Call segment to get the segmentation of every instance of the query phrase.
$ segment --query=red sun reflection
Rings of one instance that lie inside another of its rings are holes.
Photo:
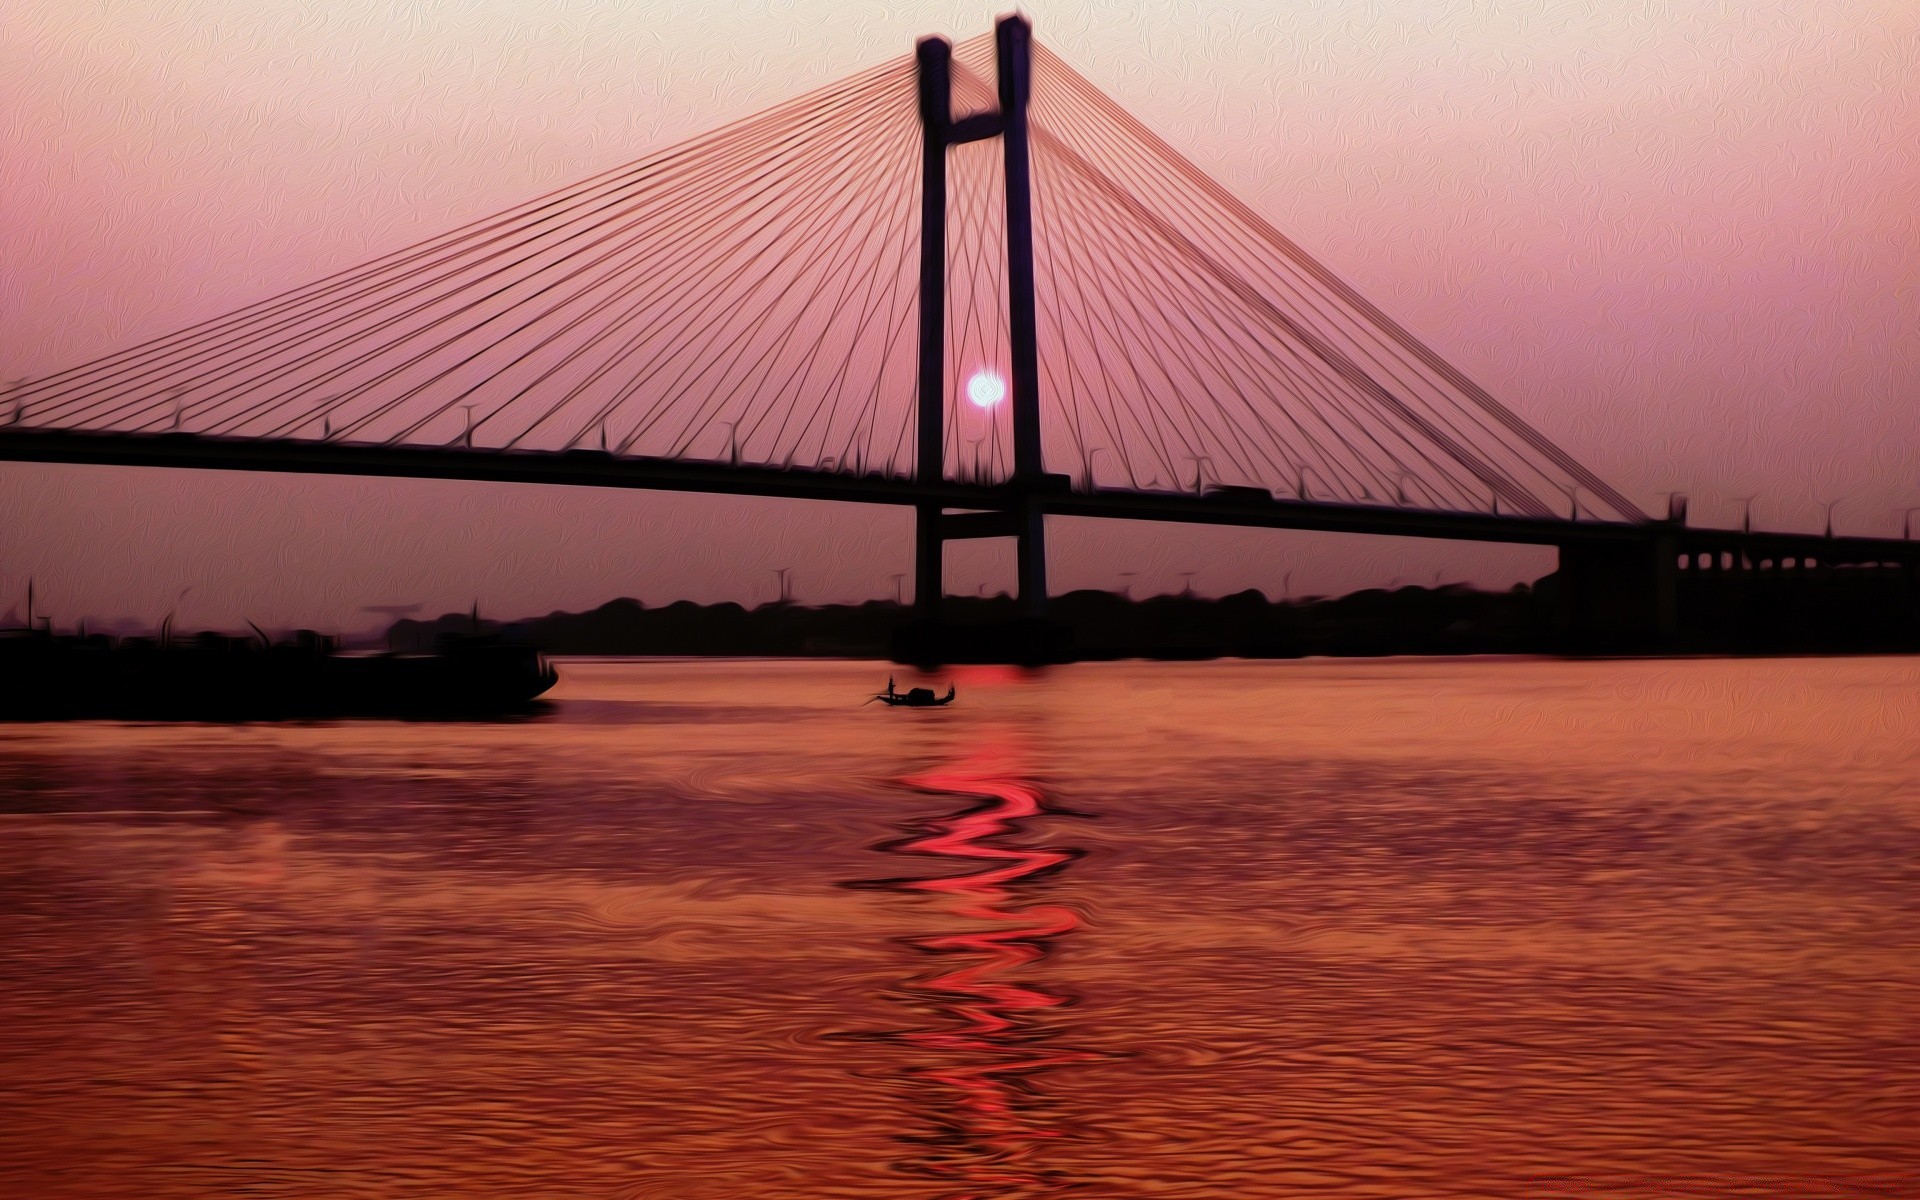
[[[930,1053],[931,1061],[910,1071],[914,1078],[938,1087],[933,1099],[944,1135],[927,1140],[935,1150],[911,1165],[915,1170],[963,1185],[949,1200],[982,1196],[982,1188],[1052,1190],[1050,1174],[1031,1160],[1037,1146],[1063,1133],[1045,1120],[1028,1078],[1037,1072],[1094,1057],[1051,1043],[1059,1030],[1036,1019],[1070,1001],[1019,977],[1022,969],[1046,957],[1053,941],[1081,927],[1080,915],[1064,905],[1022,904],[1018,892],[1076,857],[1071,849],[1010,847],[999,841],[1046,811],[1039,790],[1018,775],[1009,749],[991,746],[960,762],[901,780],[915,789],[968,797],[969,807],[921,825],[925,832],[887,847],[894,852],[933,856],[977,866],[964,874],[894,881],[890,887],[945,897],[947,915],[969,927],[963,932],[913,938],[912,945],[942,957],[943,967],[914,981],[911,994],[931,1001],[947,1022],[938,1028],[903,1032],[896,1040]]]

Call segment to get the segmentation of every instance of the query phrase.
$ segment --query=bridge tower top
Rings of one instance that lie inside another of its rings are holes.
[[[995,33],[999,111],[974,113],[956,120],[952,113],[952,45],[941,36],[922,37],[916,47],[917,83],[923,138],[918,400],[918,481],[929,485],[944,477],[943,420],[946,402],[944,366],[946,353],[947,153],[952,147],[998,136],[1003,146],[1008,311],[1015,481],[1034,483],[1043,475],[1033,236],[1032,176],[1028,118],[1032,76],[1031,23],[1017,14],[1000,18]]]

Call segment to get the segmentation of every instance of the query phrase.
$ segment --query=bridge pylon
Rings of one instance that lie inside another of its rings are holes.
[[[917,482],[931,488],[945,479],[947,207],[947,151],[952,147],[992,137],[1001,137],[1004,153],[1008,311],[1011,348],[1010,373],[1014,470],[1006,506],[989,511],[950,514],[938,503],[916,505],[915,605],[922,622],[937,622],[943,590],[944,542],[960,538],[1010,536],[1016,539],[1018,591],[1025,616],[1036,621],[1044,615],[1047,593],[1044,517],[1036,493],[1047,486],[1041,447],[1030,159],[1027,111],[1031,88],[1031,25],[1017,14],[1001,18],[995,27],[999,110],[955,118],[952,113],[951,44],[934,35],[917,43],[917,83],[923,138],[916,461]]]
[[[1676,570],[1677,538],[1674,529],[1658,525],[1639,538],[1610,542],[1572,541],[1558,545],[1557,594],[1555,620],[1561,648],[1578,652],[1649,652],[1673,645],[1679,628]]]

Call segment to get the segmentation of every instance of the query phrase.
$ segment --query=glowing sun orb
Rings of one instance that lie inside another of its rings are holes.
[[[991,372],[981,371],[971,376],[967,384],[967,395],[972,404],[982,409],[987,409],[999,404],[1006,396],[1006,387],[1004,381],[997,375]]]

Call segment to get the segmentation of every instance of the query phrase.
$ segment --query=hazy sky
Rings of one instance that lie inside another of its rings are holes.
[[[1668,487],[1690,491],[1698,523],[1737,521],[1735,497],[1758,493],[1757,524],[1817,529],[1828,499],[1844,532],[1894,532],[1920,485],[1920,7],[1907,0],[1448,3],[1443,0],[1182,5],[1058,1],[1027,7],[1040,39],[1560,444],[1651,510]],[[928,31],[963,38],[990,29],[995,5],[794,0],[758,5],[493,0],[464,3],[11,0],[0,13],[0,257],[0,379],[42,374],[221,312],[480,216],[900,53]],[[55,616],[179,614],[184,622],[358,625],[361,605],[413,601],[513,615],[630,596],[756,602],[774,594],[773,568],[795,563],[803,602],[892,594],[891,574],[910,570],[907,515],[890,510],[661,494],[0,464],[0,612],[34,574]],[[1551,555],[1434,543],[1057,523],[1054,586],[1176,587],[1187,569],[1202,589],[1328,590],[1446,576],[1501,584],[1551,569]],[[981,543],[956,550],[953,591],[1010,585],[1010,554]]]

